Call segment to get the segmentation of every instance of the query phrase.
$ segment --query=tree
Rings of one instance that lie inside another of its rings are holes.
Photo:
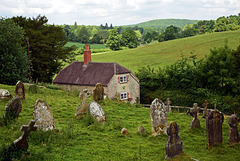
[[[121,39],[118,34],[117,31],[117,29],[114,29],[110,30],[110,35],[106,43],[106,46],[110,48],[112,50],[119,50],[120,48],[120,43]]]
[[[88,29],[85,27],[87,26],[82,25],[81,27],[77,29],[76,34],[76,35],[79,39],[79,41],[83,43],[87,43],[89,39],[90,35],[89,36]]]
[[[129,30],[124,31],[122,35],[122,41],[124,42],[124,46],[131,48],[136,48],[138,45],[138,40],[136,34],[136,32],[131,29],[127,29]]]
[[[24,51],[21,45],[21,42],[24,41],[24,32],[21,27],[14,23],[11,19],[7,19],[1,18],[0,21],[0,63],[0,83],[5,84],[12,84],[10,85],[16,84],[17,80],[26,81],[26,76],[28,67],[27,62],[27,55]]]
[[[38,15],[37,18],[28,18],[20,16],[21,17],[13,17],[14,21],[25,30],[25,37],[29,37],[30,48],[29,49],[30,53],[31,67],[31,74],[33,81],[46,82],[52,82],[53,76],[59,72],[64,62],[71,62],[75,56],[73,52],[74,48],[72,47],[65,47],[66,41],[64,33],[61,27],[57,27],[54,25],[46,25],[47,21],[47,17]],[[26,47],[26,42],[23,41],[22,45]]]

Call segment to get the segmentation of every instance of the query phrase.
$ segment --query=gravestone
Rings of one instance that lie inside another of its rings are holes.
[[[152,103],[150,107],[150,113],[152,129],[152,135],[155,136],[159,135],[164,132],[166,134],[167,127],[167,123],[166,108],[163,102],[160,100],[156,98]]]
[[[104,98],[104,89],[101,83],[97,83],[95,86],[95,88],[93,90],[93,100],[98,101],[105,99]]]
[[[147,133],[146,132],[145,128],[143,126],[139,126],[138,129],[138,133],[143,134]]]
[[[57,127],[55,127],[54,119],[52,113],[52,112],[49,106],[46,102],[39,99],[38,99],[35,104],[34,106],[33,113],[34,119],[37,120],[36,123],[37,126],[38,124],[38,128],[43,131],[53,130]]]
[[[171,102],[169,98],[167,98],[166,103],[166,112],[172,112],[172,110],[170,106]]]
[[[218,144],[222,144],[222,124],[224,120],[224,117],[222,113],[216,109],[216,99],[214,105],[214,110],[211,111],[208,116],[206,121],[207,141],[208,149],[211,146]]]
[[[130,134],[129,133],[127,129],[125,128],[124,127],[121,131],[121,134],[126,135]]]
[[[8,103],[5,108],[5,117],[7,117],[18,118],[19,116],[19,114],[22,110],[22,105],[19,97],[18,95],[16,96],[10,101]]]
[[[234,114],[230,116],[228,123],[230,126],[229,132],[228,143],[230,145],[234,144],[238,144],[240,142],[238,128],[238,117]]]
[[[18,149],[28,149],[28,143],[27,138],[29,134],[31,131],[35,131],[37,130],[37,126],[35,124],[36,120],[31,120],[28,125],[23,125],[20,130],[23,131],[23,135],[18,138],[18,139],[14,141],[14,143]]]
[[[183,153],[183,145],[181,140],[178,134],[179,132],[179,127],[176,122],[171,122],[168,128],[167,129],[167,134],[169,135],[166,145],[166,154],[165,159],[173,158],[174,157],[182,153]]]
[[[12,97],[9,91],[5,89],[0,89],[0,100],[12,98]]]
[[[87,112],[87,108],[88,104],[87,102],[87,98],[89,95],[88,91],[89,90],[85,89],[84,88],[83,93],[80,93],[79,97],[82,101],[78,107],[76,108],[76,112],[75,116],[78,118],[80,118],[86,114]]]
[[[206,119],[209,113],[209,110],[208,112],[207,107],[209,103],[207,101],[206,99],[203,105],[204,107],[203,116],[201,117]]]
[[[20,99],[20,100],[24,100],[25,98],[25,89],[24,84],[20,81],[18,81],[15,87],[15,95],[18,95]]]
[[[100,122],[105,122],[106,120],[106,118],[104,112],[102,108],[97,102],[93,100],[93,101],[90,102],[89,107],[90,114],[94,117]]]
[[[192,113],[193,120],[192,120],[190,125],[190,129],[192,129],[200,127],[200,122],[197,116],[197,112],[198,113],[200,109],[197,105],[197,103],[194,103],[193,106],[194,107],[190,109],[190,113]]]

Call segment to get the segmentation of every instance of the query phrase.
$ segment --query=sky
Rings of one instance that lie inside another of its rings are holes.
[[[0,17],[10,18],[14,16],[33,17],[37,17],[39,14],[48,18],[48,23],[62,25],[64,24],[73,25],[76,21],[78,25],[99,25],[108,23],[114,26],[127,25],[158,19],[166,19],[170,18],[179,19],[204,20],[215,20],[221,16],[238,15],[240,12],[240,0],[0,0]]]

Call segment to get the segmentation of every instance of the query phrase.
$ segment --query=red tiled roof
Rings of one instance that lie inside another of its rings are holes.
[[[118,74],[131,73],[131,71],[122,66],[117,63],[113,62],[114,63],[102,62],[89,62],[87,66],[88,67],[84,67],[84,62],[76,61],[60,71],[56,77],[53,82],[55,84],[68,84],[79,85],[94,86],[98,83],[100,83],[104,86],[108,86],[107,85],[111,79],[114,74]]]

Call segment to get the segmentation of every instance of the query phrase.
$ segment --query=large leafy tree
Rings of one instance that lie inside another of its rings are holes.
[[[131,48],[136,48],[138,45],[138,39],[135,31],[131,29],[129,29],[125,31],[122,33],[122,41],[124,42],[124,46]]]
[[[110,31],[110,35],[106,43],[106,46],[110,48],[112,50],[119,50],[120,48],[121,39],[119,35],[118,34],[117,29],[113,29],[111,30]]]
[[[66,47],[64,46],[67,42],[62,28],[58,27],[54,25],[48,25],[46,24],[48,20],[45,16],[40,16],[40,15],[35,18],[28,18],[20,16],[21,17],[13,17],[13,20],[22,27],[25,31],[25,37],[28,37],[30,46],[29,49],[30,53],[31,67],[31,72],[32,80],[34,81],[47,82],[51,82],[54,75],[59,72],[64,62],[72,62],[74,54],[73,52],[73,47]],[[26,47],[26,42],[23,42],[22,45]]]
[[[4,18],[0,19],[0,71],[0,83],[7,84],[16,84],[17,80],[25,81],[27,70],[27,55],[24,51],[21,45],[21,41],[24,40],[24,33],[21,27],[16,24],[10,19],[2,19]]]

